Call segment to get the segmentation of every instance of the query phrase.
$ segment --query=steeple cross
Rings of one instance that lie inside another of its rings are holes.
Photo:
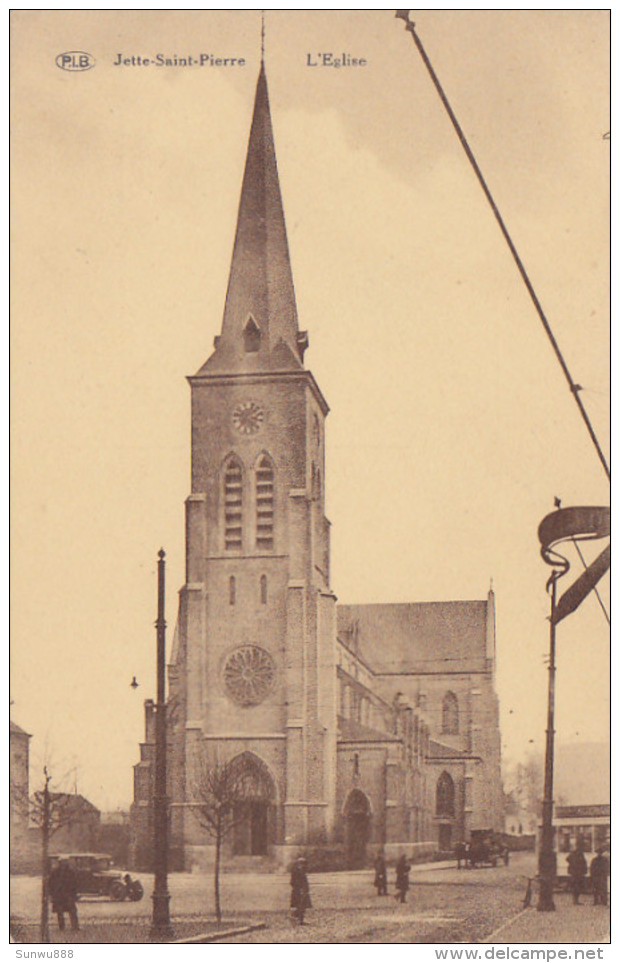
[[[265,47],[265,12],[263,9],[261,12],[261,63],[264,63]]]

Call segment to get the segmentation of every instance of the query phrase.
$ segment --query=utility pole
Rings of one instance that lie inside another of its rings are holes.
[[[158,554],[158,606],[156,626],[157,640],[157,684],[155,765],[153,806],[154,885],[152,922],[150,936],[159,939],[172,936],[169,907],[170,896],[168,890],[168,807],[166,766],[167,740],[165,686],[165,553],[162,547]]]
[[[555,911],[555,906],[553,898],[554,884],[557,870],[554,846],[553,811],[554,735],[555,678],[556,672],[555,657],[556,612],[557,580],[563,572],[555,570],[550,577],[551,592],[550,640],[548,674],[548,700],[544,782],[544,796],[542,804],[542,825],[538,864],[539,884],[539,897],[537,907],[538,911]]]

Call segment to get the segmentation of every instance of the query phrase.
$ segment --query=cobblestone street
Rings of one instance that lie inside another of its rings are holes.
[[[534,875],[534,860],[532,854],[515,854],[509,867],[457,871],[453,864],[430,864],[414,867],[411,874],[412,885],[406,905],[397,904],[392,895],[382,898],[376,897],[371,872],[311,874],[310,883],[313,906],[304,927],[292,926],[288,911],[289,885],[287,875],[223,874],[222,879],[222,902],[225,919],[234,922],[263,920],[268,928],[229,939],[225,942],[256,943],[298,942],[405,943],[475,942],[484,940],[521,911],[527,876]],[[111,903],[107,900],[82,900],[78,906],[82,931],[78,938],[92,942],[106,942],[121,923],[147,926],[153,879],[142,875],[146,896],[140,903]],[[180,936],[185,935],[189,927],[198,933],[200,920],[212,923],[212,880],[209,876],[174,874],[170,876],[171,912]],[[40,880],[28,877],[11,878],[12,916],[22,924],[37,924]],[[571,907],[569,896],[559,895],[556,902],[569,931],[575,931],[573,916],[581,909],[581,919],[591,921],[591,942],[604,942],[609,920],[607,908]],[[520,933],[527,932],[528,921],[545,916],[532,909],[521,918]],[[60,938],[54,918],[51,923],[53,940]],[[25,926],[28,940],[34,939],[34,925]]]

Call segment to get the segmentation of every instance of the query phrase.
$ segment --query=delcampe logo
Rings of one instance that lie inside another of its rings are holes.
[[[58,54],[55,60],[57,66],[61,69],[69,71],[83,71],[88,70],[95,66],[96,62],[94,57],[89,53],[82,51],[70,51]]]

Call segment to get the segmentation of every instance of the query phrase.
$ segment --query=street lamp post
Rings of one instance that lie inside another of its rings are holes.
[[[158,554],[158,608],[156,625],[157,641],[157,699],[155,719],[156,724],[155,731],[156,736],[153,811],[154,882],[152,923],[150,933],[151,937],[160,938],[172,936],[169,907],[170,898],[167,879],[168,867],[168,810],[166,764],[167,735],[166,723],[165,676],[165,553],[162,547]]]
[[[561,508],[561,501],[556,495],[555,502],[556,511],[546,516],[539,525],[538,532],[542,558],[554,568],[546,587],[551,588],[550,643],[548,674],[548,705],[546,739],[544,791],[541,834],[538,865],[539,895],[537,907],[538,911],[555,911],[553,893],[557,867],[554,848],[553,803],[555,667],[556,625],[577,608],[610,567],[610,546],[608,545],[567,590],[557,600],[557,581],[569,571],[569,561],[558,550],[558,546],[568,540],[576,546],[579,539],[596,539],[610,536],[610,510],[606,507],[580,507]]]
[[[555,675],[556,675],[555,652],[557,580],[562,573],[556,570],[551,575],[551,600],[550,639],[548,677],[548,701],[546,739],[544,785],[544,796],[542,804],[542,825],[538,864],[539,884],[539,897],[537,907],[538,911],[555,911],[553,895],[556,872],[556,858],[554,848],[553,809],[554,737]]]

